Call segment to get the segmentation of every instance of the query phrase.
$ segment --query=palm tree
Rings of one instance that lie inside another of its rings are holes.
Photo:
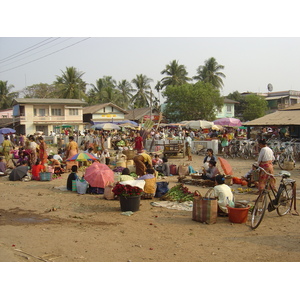
[[[188,73],[185,66],[184,65],[180,65],[179,66],[178,61],[175,60],[171,61],[169,65],[166,65],[166,67],[162,72],[161,70],[161,74],[164,74],[169,75],[161,79],[161,88],[171,85],[175,86],[176,85],[181,85],[187,83],[187,82],[192,80],[191,78],[187,77]]]
[[[131,84],[125,79],[118,83],[117,87],[121,94],[119,101],[120,102],[118,102],[121,107],[126,109],[129,108],[130,103],[132,98],[132,92],[134,91],[132,88]]]
[[[154,87],[158,94],[158,99],[160,104],[160,91],[161,91],[163,87],[162,86],[161,81],[157,81],[157,84],[154,86],[156,87]]]
[[[137,77],[133,79],[132,82],[135,85],[136,89],[135,88],[136,94],[131,98],[134,102],[134,106],[135,108],[148,107],[150,106],[151,96],[150,97],[151,89],[150,84],[153,80],[149,78],[145,75],[140,74],[135,76]]]
[[[10,92],[13,87],[14,89],[14,85],[8,85],[8,81],[1,81],[0,79],[0,108],[3,109],[11,108],[12,106],[12,102],[14,98],[17,98],[19,93],[17,92]]]
[[[112,90],[110,89],[114,89],[116,85],[116,81],[110,76],[104,76],[103,78],[99,78],[96,82],[96,85],[92,84],[91,83],[92,88],[89,92],[89,94],[94,96],[93,102],[99,103],[103,103],[107,102],[107,99],[111,97],[112,93]]]
[[[56,76],[57,80],[53,83],[58,86],[59,90],[59,96],[60,98],[71,99],[77,99],[84,98],[86,97],[85,92],[86,88],[86,84],[81,78],[84,74],[85,73],[79,71],[74,67],[66,67],[66,71],[64,73],[62,70],[62,76]]]
[[[205,65],[203,66],[199,66],[197,69],[197,73],[198,75],[193,77],[193,79],[211,83],[212,85],[218,89],[222,88],[224,84],[222,78],[226,78],[226,76],[221,72],[219,71],[224,69],[224,65],[219,65],[214,57],[212,57],[205,61]]]

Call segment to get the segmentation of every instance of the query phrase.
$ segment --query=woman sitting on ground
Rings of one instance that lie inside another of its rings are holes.
[[[31,170],[32,176],[32,180],[38,180],[39,182],[40,178],[40,172],[45,171],[46,171],[46,169],[44,165],[42,165],[42,163],[40,159],[38,158],[35,164],[36,165],[33,165]]]
[[[61,167],[61,165],[59,161],[53,158],[53,155],[49,155],[48,158],[49,164],[54,170],[54,174],[58,175],[56,176],[62,176],[60,175],[64,172],[63,171]]]
[[[67,190],[72,191],[72,181],[77,179],[78,177],[77,173],[78,167],[75,165],[74,164],[71,168],[71,172],[68,176],[67,181]]]
[[[151,168],[149,168],[146,170],[146,174],[138,178],[137,180],[145,180],[144,192],[142,196],[142,198],[147,199],[151,199],[155,196],[156,188],[156,181],[155,170]]]

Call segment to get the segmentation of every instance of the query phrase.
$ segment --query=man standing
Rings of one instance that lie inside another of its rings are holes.
[[[271,174],[274,174],[273,162],[275,159],[274,154],[271,148],[268,147],[265,140],[260,140],[259,139],[258,144],[261,149],[259,155],[257,163],[262,168],[267,172]],[[258,187],[259,191],[259,193],[263,190],[264,190],[268,177],[268,176],[265,172],[261,171],[260,171]],[[272,178],[271,182],[270,182],[274,189],[275,187],[275,178]]]

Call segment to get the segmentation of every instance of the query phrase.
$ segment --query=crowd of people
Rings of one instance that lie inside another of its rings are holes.
[[[148,153],[145,150],[145,143],[146,139],[156,140],[169,138],[172,139],[181,139],[185,141],[185,147],[189,162],[192,160],[191,148],[191,141],[205,137],[216,138],[220,138],[220,142],[229,141],[234,138],[245,135],[245,131],[232,129],[212,130],[194,130],[178,128],[162,128],[159,130],[153,129],[145,135],[145,132],[136,130],[120,131],[88,131],[83,133],[81,141],[79,145],[73,136],[68,135],[68,143],[63,147],[57,149],[57,153],[50,153],[43,136],[39,136],[31,135],[27,136],[21,135],[16,139],[12,136],[6,135],[2,144],[4,159],[0,156],[0,175],[9,175],[10,180],[15,180],[15,175],[19,168],[27,168],[28,172],[22,178],[30,177],[33,180],[40,180],[40,172],[50,171],[58,176],[65,172],[71,172],[67,181],[67,189],[71,190],[71,181],[77,178],[77,171],[80,164],[78,161],[69,159],[80,152],[87,152],[95,156],[99,162],[104,164],[109,165],[111,161],[110,151],[106,147],[108,137],[112,141],[111,148],[115,150],[132,149],[136,151],[133,161],[138,179],[150,179],[146,189],[147,195],[154,196],[154,187],[156,184],[156,174],[160,173],[164,176],[170,176],[170,165],[166,156],[161,157],[157,154]],[[207,149],[207,153],[199,170],[202,179],[216,182],[216,190],[219,200],[219,207],[223,213],[227,213],[226,206],[232,198],[232,194],[225,184],[222,172],[217,166],[217,158],[212,149]],[[260,139],[259,142],[260,151],[256,167],[258,166],[264,169],[269,173],[274,174],[273,163],[275,158],[272,150],[267,145],[265,139]],[[267,175],[261,171],[257,186],[260,193],[266,185]],[[132,180],[128,168],[124,168],[121,176],[122,180]],[[287,130],[279,130],[277,135],[286,135]],[[264,131],[260,134],[263,136]]]

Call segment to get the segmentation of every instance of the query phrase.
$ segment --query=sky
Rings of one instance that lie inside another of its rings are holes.
[[[226,76],[221,94],[225,96],[235,91],[244,92],[267,92],[267,84],[272,83],[273,91],[292,90],[300,90],[300,81],[298,75],[300,68],[300,62],[298,58],[300,51],[300,38],[241,37],[105,37],[1,37],[0,41],[0,79],[14,85],[17,92],[28,86],[39,83],[52,83],[56,80],[56,76],[61,76],[63,71],[72,66],[84,73],[82,79],[89,84],[87,89],[91,88],[90,84],[95,84],[97,79],[107,76],[112,76],[117,82],[123,79],[130,81],[138,74],[143,74],[152,79],[151,85],[155,94],[154,85],[165,76],[160,73],[173,59],[187,68],[189,78],[197,75],[196,69],[211,57],[215,57],[218,63],[224,66],[223,72]]]
[[[171,2],[154,0],[152,6],[145,9],[148,14],[138,14],[134,10],[122,15],[122,10],[127,8],[123,2],[116,1],[112,4],[106,4],[106,10],[120,8],[113,14],[97,14],[97,10],[88,9],[89,15],[84,17],[78,16],[58,22],[54,21],[64,15],[64,9],[58,10],[49,7],[49,18],[52,22],[48,25],[47,16],[31,13],[35,18],[25,17],[21,10],[20,15],[24,20],[23,26],[14,28],[9,27],[0,38],[0,79],[14,85],[14,90],[19,91],[28,86],[39,83],[51,83],[69,67],[73,66],[79,71],[84,72],[82,79],[88,84],[87,89],[91,88],[90,84],[95,84],[97,79],[111,75],[117,82],[125,79],[130,81],[140,73],[153,80],[151,84],[153,91],[157,96],[154,85],[165,76],[160,73],[173,59],[185,66],[189,77],[197,76],[196,69],[212,56],[224,67],[223,72],[226,76],[221,94],[225,96],[235,91],[244,92],[267,92],[267,84],[272,83],[273,91],[300,90],[300,82],[298,78],[300,45],[300,39],[297,35],[296,21],[293,17],[294,11],[291,6],[281,6],[274,10],[270,8],[271,1],[253,1],[253,6],[247,5],[241,6],[239,1],[214,2],[221,7],[212,15],[203,13],[216,7],[212,6],[194,6],[200,1],[187,0],[184,8],[175,5],[171,10],[166,4]],[[230,11],[230,4],[234,4],[238,11]],[[137,5],[140,1],[130,0],[132,6]],[[57,16],[53,19],[50,11],[55,11]],[[26,7],[21,1],[18,6]],[[82,14],[81,7],[76,10]],[[173,18],[178,14],[180,19]],[[88,0],[86,4],[93,2]]]

